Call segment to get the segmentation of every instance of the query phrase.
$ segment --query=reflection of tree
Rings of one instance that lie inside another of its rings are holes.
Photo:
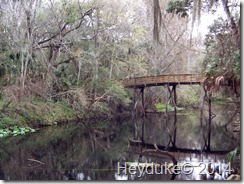
[[[128,138],[133,136],[134,127],[132,121],[109,122],[96,122],[88,124],[70,125],[46,128],[28,136],[11,138],[7,139],[1,143],[0,150],[0,175],[1,179],[51,179],[55,180],[74,179],[93,179],[99,180],[103,179],[110,180],[115,180],[115,168],[117,161],[139,162],[154,161],[151,157],[145,157],[141,158],[137,156],[126,152],[128,143]],[[177,148],[198,148],[202,140],[199,130],[200,125],[199,120],[199,113],[191,110],[194,113],[182,113],[178,116],[177,129]],[[144,136],[145,142],[160,145],[166,143],[164,130],[165,125],[161,116],[150,116],[144,120],[145,126]],[[230,139],[230,134],[225,131],[223,127],[218,126],[212,130],[212,140],[211,144],[213,150],[218,149],[228,150],[234,146]],[[175,126],[172,117],[169,124],[169,128],[172,134]],[[153,176],[146,176],[142,179],[163,179],[162,175],[153,178]],[[43,162],[44,165],[31,161],[27,159],[34,159]],[[216,119],[222,110],[218,109],[216,112]],[[142,120],[136,119],[138,125],[142,124]]]
[[[61,180],[66,179],[102,179],[106,178],[111,180],[115,178],[112,170],[114,170],[114,160],[118,159],[127,145],[127,135],[129,131],[129,123],[120,127],[116,126],[112,127],[112,125],[102,128],[89,129],[93,134],[89,134],[87,129],[82,125],[76,125],[62,126],[54,128],[46,128],[28,137],[19,137],[12,139],[6,140],[6,143],[2,144],[0,151],[1,178],[14,180],[17,179],[23,180],[24,179],[57,179]],[[100,130],[104,131],[104,136],[96,137],[94,148],[89,140],[94,139],[94,129],[96,133]],[[110,132],[112,129],[117,136],[113,137],[110,136],[110,141],[106,136],[107,132]],[[34,162],[26,161],[31,158],[44,163],[46,165],[39,165]]]

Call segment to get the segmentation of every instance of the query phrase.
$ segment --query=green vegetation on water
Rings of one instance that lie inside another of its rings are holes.
[[[12,136],[24,135],[28,133],[32,133],[35,132],[35,129],[34,129],[30,127],[19,127],[15,126],[13,127],[2,129],[0,129],[0,139],[1,139]]]
[[[158,112],[165,112],[166,110],[166,104],[162,103],[156,103],[155,106]],[[169,113],[170,112],[174,111],[174,107],[170,104],[168,106]],[[176,107],[177,110],[184,110],[184,108]]]

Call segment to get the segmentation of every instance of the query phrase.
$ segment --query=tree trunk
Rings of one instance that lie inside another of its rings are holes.
[[[224,10],[231,25],[231,28],[233,32],[234,36],[235,42],[237,49],[240,49],[240,37],[238,25],[236,23],[233,16],[232,16],[230,11],[229,8],[228,4],[228,0],[221,0],[222,4],[224,8]]]

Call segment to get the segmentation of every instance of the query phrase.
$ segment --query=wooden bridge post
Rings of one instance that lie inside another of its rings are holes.
[[[209,107],[208,112],[208,117],[209,115],[208,124],[208,139],[207,150],[210,151],[210,147],[211,135],[211,122],[212,118],[211,113],[211,94],[209,94],[208,97],[208,109]]]
[[[165,109],[166,123],[165,122],[166,127],[167,141],[168,145],[167,143],[167,149],[169,147],[170,141],[169,137],[168,122],[168,108],[169,94],[169,86],[167,83],[166,92],[166,102],[165,100],[166,105]]]
[[[134,127],[134,139],[137,140],[138,138],[138,130],[136,122],[136,111],[135,113],[136,109],[136,106],[135,108],[136,102],[136,89],[134,86],[133,95],[133,106],[132,115]]]
[[[177,126],[176,128],[177,124],[177,98],[176,89],[176,85],[174,85],[172,89],[174,94],[173,105],[174,103],[174,132],[173,143],[173,147],[176,147],[176,136]]]
[[[141,88],[141,94],[142,102],[143,114],[143,118],[145,115],[145,107],[144,103],[145,105],[144,100],[144,88],[145,87]]]
[[[136,97],[136,88],[134,86],[133,95],[133,117],[135,115],[135,111]]]
[[[207,94],[205,93],[207,93],[205,87],[203,86],[201,86],[201,99],[202,97],[201,101],[200,114],[200,129],[202,130],[200,130],[204,140],[204,144],[203,149],[204,150],[207,145],[206,145],[207,143],[205,142],[207,142],[204,131],[203,127],[204,117],[204,106]]]
[[[145,143],[144,139],[145,129],[145,118],[143,118],[142,126],[141,139],[142,143],[144,144]]]
[[[133,118],[134,132],[134,140],[138,140],[138,128],[136,123],[135,118]]]
[[[167,140],[168,144],[167,145],[167,149],[170,145],[171,142],[173,145],[173,141],[170,133],[169,126],[169,107],[168,109],[170,101],[172,95],[172,91],[170,89],[169,82],[166,86],[166,105],[165,109],[166,123],[166,128]]]
[[[177,100],[176,87],[178,85],[174,85],[173,87],[174,95],[174,104],[177,108]]]

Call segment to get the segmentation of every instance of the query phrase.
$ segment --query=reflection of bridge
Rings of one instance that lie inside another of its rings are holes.
[[[206,89],[204,83],[206,76],[199,74],[170,74],[166,75],[150,76],[131,78],[122,80],[122,84],[127,88],[134,88],[134,109],[135,111],[136,99],[136,89],[140,89],[141,94],[141,98],[143,113],[143,117],[146,114],[144,102],[144,89],[148,87],[159,86],[165,86],[167,90],[166,91],[166,97],[165,102],[166,106],[165,111],[165,116],[167,129],[168,129],[169,115],[169,106],[171,99],[174,107],[174,134],[172,137],[169,132],[167,132],[168,142],[168,147],[171,143],[173,147],[176,147],[176,134],[177,112],[177,102],[176,85],[187,85],[198,84],[202,86],[201,105],[200,111],[201,113],[200,118],[200,122],[202,134],[205,144],[203,148],[204,149],[206,148],[209,152],[210,150],[211,127],[212,114],[211,113],[211,94]],[[208,126],[207,137],[203,131],[204,109],[204,102],[207,101],[208,107]]]

